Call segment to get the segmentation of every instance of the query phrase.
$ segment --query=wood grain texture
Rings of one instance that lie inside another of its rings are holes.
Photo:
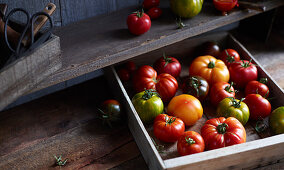
[[[240,10],[236,9],[227,16],[220,16],[219,14],[210,3],[205,3],[202,12],[197,16],[183,22],[189,26],[181,30],[177,30],[176,27],[175,19],[166,3],[163,8],[164,14],[160,19],[152,22],[152,26],[149,32],[140,36],[133,36],[128,32],[125,20],[129,14],[138,9],[134,7],[115,12],[111,14],[88,19],[73,24],[59,29],[56,33],[58,35],[62,38],[63,62],[63,68],[55,74],[50,77],[39,86],[41,88],[47,87],[79,76],[90,72],[128,59],[171,44],[178,42],[185,39],[214,29],[243,19],[255,15],[259,14],[259,12],[255,11]],[[265,4],[268,10],[284,4],[284,1],[280,0],[271,1],[265,0],[262,4]]]
[[[24,56],[0,70],[0,89],[1,87],[0,96],[0,111],[9,104],[32,89],[43,80],[49,76],[56,71],[60,69],[62,65],[61,58],[60,44],[59,37],[53,36],[51,39],[44,43],[36,49],[30,53]]]

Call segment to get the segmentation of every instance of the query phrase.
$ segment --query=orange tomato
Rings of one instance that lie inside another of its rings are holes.
[[[193,96],[191,95],[185,94],[181,94],[183,95],[176,96],[173,98],[172,99],[168,105],[167,110],[168,114],[172,115],[179,118],[183,120],[186,126],[190,126],[195,124],[202,116],[203,114],[203,109],[201,104],[199,100]]]
[[[229,72],[227,67],[223,61],[221,60],[219,60],[209,55],[205,55],[207,56],[200,56],[193,61],[189,69],[189,74],[192,76],[200,76],[207,80],[207,81],[209,84],[213,84],[219,82],[228,82],[230,78]]]

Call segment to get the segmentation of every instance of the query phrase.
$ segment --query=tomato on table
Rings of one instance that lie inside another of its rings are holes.
[[[157,116],[154,121],[153,129],[155,137],[160,140],[166,142],[174,142],[178,140],[181,135],[183,135],[185,128],[184,122],[180,119],[172,116],[168,116],[167,114],[161,114]]]
[[[219,60],[212,56],[206,55],[208,56],[200,56],[195,59],[190,66],[189,70],[189,74],[192,76],[200,76],[202,77],[211,85],[218,82],[228,82],[230,78],[230,75],[227,67],[223,61],[221,60]]]
[[[188,94],[192,95],[201,101],[203,101],[206,97],[209,91],[209,85],[206,80],[199,76],[189,76],[184,80],[182,85],[181,87],[183,91],[184,94]]]
[[[250,112],[250,119],[256,120],[260,120],[270,115],[271,111],[271,105],[269,101],[260,95],[258,94],[250,94],[245,97],[244,103],[246,103],[249,108]]]
[[[237,144],[240,144],[246,142],[246,132],[244,127],[236,118],[232,117],[227,118],[227,119],[223,117],[218,117],[220,118],[214,118],[206,121],[205,125],[203,126],[201,130],[201,134],[204,140],[205,144],[205,148],[208,150],[216,149],[220,148]]]
[[[213,105],[216,106],[218,105],[220,101],[221,101],[225,98],[230,97],[235,97],[235,91],[233,87],[233,82],[230,84],[226,82],[218,82],[214,84],[213,85],[210,90],[210,100]]]
[[[274,132],[274,133],[279,134],[283,134],[284,132],[284,106],[280,107],[279,107],[272,112],[269,119],[269,123],[271,128]]]
[[[161,99],[155,91],[151,89],[149,89],[136,94],[132,99],[132,102],[142,122],[146,123],[150,123],[154,120],[156,116],[162,113],[163,113],[164,107],[164,105]]]
[[[150,9],[154,7],[158,7],[160,3],[160,0],[144,0],[143,3],[143,8],[148,9]]]
[[[147,89],[154,89],[158,92],[164,102],[169,101],[175,94],[178,88],[178,84],[176,79],[172,76],[170,74],[164,73],[161,74],[157,76],[157,73],[151,66],[145,65],[139,68],[136,72],[133,78],[133,84],[134,88],[137,92],[141,92],[142,91],[146,88]]]
[[[205,146],[204,141],[202,137],[199,133],[192,131],[186,131],[178,140],[177,145],[177,149],[178,153],[182,156],[198,153],[203,152],[205,148]]]
[[[217,110],[216,112],[218,117],[234,117],[240,121],[243,125],[245,125],[249,119],[250,115],[250,111],[248,106],[245,104],[247,103],[241,102],[245,99],[237,100],[239,99],[229,98],[224,98],[218,105]]]
[[[196,16],[201,11],[203,3],[203,0],[170,0],[170,6],[172,11],[178,16],[184,18],[190,18]]]
[[[130,32],[135,35],[139,35],[143,34],[149,30],[151,26],[151,22],[150,18],[147,14],[142,11],[142,12],[137,11],[137,12],[130,14],[127,19],[127,25]]]
[[[225,64],[229,67],[231,63],[235,62],[239,62],[240,61],[240,57],[238,53],[233,49],[226,49],[222,51],[219,57]]]
[[[185,94],[181,94],[183,95],[175,96],[169,103],[167,109],[168,114],[179,118],[182,119],[186,126],[190,126],[193,125],[202,117],[203,113],[203,109],[201,104],[199,100],[193,96],[191,95]]]
[[[238,0],[213,0],[213,3],[216,9],[223,12],[227,12],[233,9],[237,4]]]
[[[245,93],[246,95],[251,94],[259,94],[264,97],[267,98],[269,95],[269,89],[266,84],[267,82],[267,78],[261,78],[260,81],[254,81],[256,80],[251,81],[246,85],[245,89]]]
[[[257,80],[258,74],[258,73],[257,69],[255,65],[251,63],[251,59],[250,61],[244,60],[240,61],[242,62],[236,62],[231,64],[229,68],[230,75],[231,77],[231,81],[234,82],[236,87],[240,88],[244,88],[248,82],[255,80]]]
[[[166,56],[164,53],[162,58],[161,56],[158,60],[156,60],[154,64],[154,68],[157,72],[159,74],[163,73],[167,73],[171,75],[176,78],[177,77],[180,75],[181,69],[181,65],[179,61],[175,58],[170,56]]]
[[[162,12],[161,8],[155,7],[152,8],[147,11],[147,13],[151,19],[155,19],[159,18],[162,14]]]
[[[119,122],[121,119],[122,118],[121,113],[121,105],[118,101],[113,99],[108,99],[110,100],[106,100],[102,103],[101,104],[100,108],[98,109],[100,113],[99,117],[110,126],[112,122]]]

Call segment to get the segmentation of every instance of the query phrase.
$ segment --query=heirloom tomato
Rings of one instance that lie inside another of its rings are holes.
[[[233,9],[237,4],[238,0],[213,0],[213,3],[216,9],[223,12],[227,12]]]
[[[190,126],[195,124],[202,116],[203,114],[203,109],[201,104],[199,100],[193,96],[191,95],[185,94],[181,94],[183,95],[176,96],[173,98],[172,99],[168,105],[167,110],[167,111],[169,114],[179,118],[182,119],[186,126]]]
[[[130,74],[128,70],[124,68],[122,68],[117,71],[118,75],[122,81],[128,81],[130,78]]]
[[[246,96],[244,101],[247,105],[250,111],[250,118],[254,120],[257,120],[262,119],[270,115],[271,111],[271,105],[269,101],[260,95],[258,94],[250,94]]]
[[[130,32],[135,35],[139,35],[143,34],[149,30],[151,26],[151,21],[149,16],[142,11],[142,12],[137,11],[137,12],[130,14],[127,19],[127,25]]]
[[[124,68],[126,69],[131,73],[135,71],[136,69],[136,65],[133,61],[129,61],[124,64]]]
[[[176,78],[177,77],[180,75],[181,69],[181,65],[179,61],[175,58],[170,56],[166,56],[164,53],[163,57],[161,57],[157,60],[156,60],[154,64],[154,68],[157,72],[159,74],[163,73],[167,73],[171,75]]]
[[[232,117],[227,118],[227,119],[223,117],[218,117],[220,118],[214,118],[206,121],[205,125],[203,126],[201,130],[201,134],[204,140],[205,144],[205,148],[208,150],[216,149],[224,147],[242,143],[246,142],[246,132],[244,127],[236,118]]]
[[[267,78],[261,78],[260,81],[254,81],[256,80],[251,81],[246,85],[245,89],[245,93],[246,95],[251,94],[259,94],[264,97],[267,98],[269,95],[269,89],[266,85],[267,81]]]
[[[180,136],[184,133],[185,129],[185,127],[184,123],[181,119],[171,116],[169,116],[165,114],[161,114],[157,116],[154,121],[153,129],[155,137],[160,140],[166,142],[174,142],[178,140]]]
[[[182,156],[188,155],[196,153],[199,153],[204,151],[205,147],[204,141],[202,137],[199,133],[192,131],[185,131],[182,136],[178,139],[177,145],[177,149],[178,153]]]
[[[192,76],[200,76],[207,80],[207,82],[211,85],[217,82],[223,81],[221,82],[228,82],[230,78],[230,75],[226,65],[225,64],[222,60],[218,60],[214,57],[208,55],[206,56],[201,56],[195,59],[190,66],[189,70],[189,74]]]
[[[161,8],[155,7],[152,8],[147,11],[147,13],[151,19],[155,19],[159,18],[162,14],[162,12]]]
[[[235,98],[235,92],[233,87],[233,83],[230,84],[226,82],[218,82],[214,84],[213,85],[210,89],[210,100],[213,105],[217,106],[221,100],[222,101],[224,98],[231,97]]]
[[[224,49],[226,50],[222,51],[219,57],[225,64],[229,67],[231,63],[240,61],[240,57],[238,53],[236,53],[238,52],[232,49]]]
[[[163,113],[164,107],[163,103],[161,99],[155,91],[151,89],[149,89],[136,94],[132,99],[132,102],[141,120],[145,123],[149,123],[153,121],[157,115]]]
[[[170,0],[170,6],[172,10],[176,15],[181,17],[184,18],[190,18],[195,16],[201,11],[203,3],[203,0]]]
[[[252,61],[243,60],[240,62],[236,62],[231,64],[229,68],[230,75],[231,77],[231,81],[235,83],[237,88],[244,88],[248,82],[255,80],[257,80],[258,74],[257,69],[255,65],[250,62]]]
[[[272,112],[270,117],[269,120],[270,126],[273,131],[277,134],[281,134],[284,133],[284,106],[280,107],[279,107]]]
[[[150,9],[154,7],[158,7],[160,3],[160,0],[144,0],[143,3],[143,8],[148,9]]]
[[[109,99],[111,100],[107,100],[102,103],[100,108],[99,110],[100,114],[100,118],[107,122],[109,126],[111,126],[111,122],[116,122],[120,121],[122,117],[121,114],[121,105],[117,100]]]
[[[170,74],[164,73],[161,74],[157,76],[157,72],[150,66],[147,65],[140,67],[133,78],[133,84],[134,88],[137,92],[141,92],[142,91],[146,88],[147,89],[154,89],[158,92],[164,102],[169,101],[175,94],[177,90],[178,86],[177,80],[172,76]]]
[[[218,105],[217,110],[216,112],[218,117],[222,116],[223,117],[234,117],[237,119],[244,125],[246,124],[248,120],[250,115],[250,111],[248,106],[243,102],[241,101],[244,99],[239,100],[232,98],[224,98]]]
[[[210,56],[218,57],[220,52],[220,48],[216,42],[208,41],[204,43],[197,47],[197,49],[195,53],[198,55],[196,56],[212,55]]]
[[[192,76],[188,77],[184,80],[181,88],[182,88],[184,94],[188,94],[192,95],[197,98],[201,101],[205,99],[209,91],[209,85],[206,80],[201,77],[197,76]]]

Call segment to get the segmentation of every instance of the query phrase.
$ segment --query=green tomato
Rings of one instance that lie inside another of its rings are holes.
[[[195,16],[201,11],[203,3],[203,0],[170,0],[170,5],[173,12],[177,15],[183,18],[190,18]]]
[[[240,100],[232,98],[225,98],[218,104],[217,111],[217,116],[220,117],[222,116],[227,118],[228,117],[234,117],[237,119],[244,125],[246,124],[249,118],[250,113],[249,110],[248,106],[243,102],[241,101],[244,99]]]
[[[158,95],[157,93],[150,89],[151,90],[146,90],[142,92],[138,93],[132,98],[132,102],[142,122],[147,123],[152,123],[156,116],[162,113],[163,113],[164,107],[163,103],[161,99]]]
[[[271,113],[269,121],[271,129],[277,134],[279,134],[284,133],[284,106],[280,107],[279,107],[276,109]]]

